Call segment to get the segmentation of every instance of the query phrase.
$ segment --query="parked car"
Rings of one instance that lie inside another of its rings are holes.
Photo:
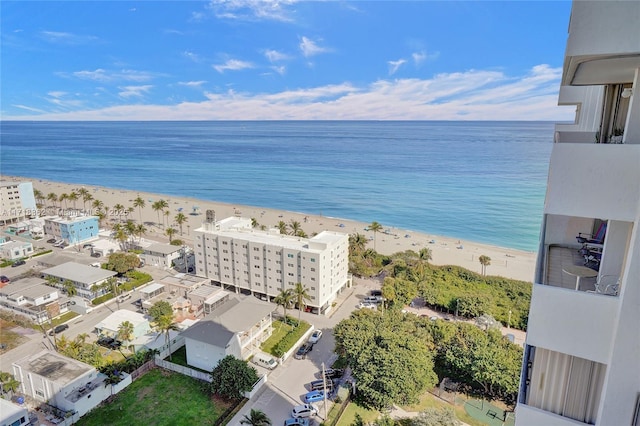
[[[99,252],[92,252],[91,255],[91,257],[97,258],[102,256],[101,255]]]
[[[324,372],[325,378],[329,379],[333,379],[342,377],[344,373],[344,370],[340,369],[326,369]]]
[[[91,243],[86,243],[84,244],[83,244],[82,248],[89,248],[93,247],[93,244]]]
[[[382,295],[382,291],[380,290],[371,290],[370,293],[371,296],[380,297],[381,299]]]
[[[16,261],[10,266],[15,267],[17,267],[23,265],[27,264],[26,263],[24,260],[20,259]]]
[[[121,342],[111,337],[104,336],[100,336],[97,341],[96,343],[101,346],[111,349],[117,349],[121,346]]]
[[[10,282],[10,280],[7,276],[3,275],[1,276],[0,277],[0,283],[6,283]]]
[[[318,342],[321,338],[322,336],[322,331],[320,330],[314,330],[314,331],[308,340],[309,343],[314,344]]]
[[[296,358],[294,359],[302,359],[306,358],[307,354],[312,351],[313,347],[313,344],[309,343],[304,343],[304,344],[300,346],[294,357]]]
[[[50,329],[49,335],[52,336],[55,334],[58,334],[68,329],[70,327],[66,324],[62,324],[55,327],[51,330]]]
[[[304,401],[308,404],[324,400],[325,398],[325,393],[322,391],[312,391],[307,393],[304,397]]]
[[[310,382],[309,387],[310,391],[320,391],[324,390],[326,385],[326,390],[329,391],[333,390],[334,384],[333,380],[317,380]]]
[[[359,309],[368,309],[375,310],[377,309],[377,305],[376,304],[368,303],[361,302],[358,306]]]
[[[121,303],[131,298],[132,297],[131,293],[129,293],[121,295],[118,297],[118,301]]]
[[[363,303],[377,304],[378,303],[381,301],[377,296],[367,296],[363,299]],[[381,300],[381,297],[380,298]]]
[[[284,426],[309,426],[310,422],[308,418],[291,418],[284,421]]]
[[[314,406],[310,404],[299,405],[294,407],[291,414],[293,418],[306,418],[314,416],[318,414],[318,409]]]
[[[49,239],[45,242],[52,244],[57,242],[56,238],[52,238],[50,239]]]

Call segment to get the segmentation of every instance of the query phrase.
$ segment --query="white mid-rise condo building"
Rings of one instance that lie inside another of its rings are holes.
[[[348,273],[348,253],[349,241],[348,234],[324,231],[311,238],[305,238],[281,234],[275,229],[265,231],[252,228],[252,220],[247,218],[231,217],[217,221],[212,211],[208,211],[206,220],[201,227],[194,231],[196,275],[210,278],[214,284],[227,288],[232,288],[239,292],[249,293],[268,300],[279,295],[284,290],[293,289],[298,282],[306,288],[309,299],[304,302],[309,311],[323,314],[329,310],[338,293],[350,284],[350,277]]]
[[[573,1],[558,104],[577,106],[575,123],[557,125],[551,157],[538,258],[534,281],[516,415],[516,425],[640,425],[640,52],[640,1]]]

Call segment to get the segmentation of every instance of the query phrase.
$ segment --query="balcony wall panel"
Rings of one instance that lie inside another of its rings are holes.
[[[640,145],[582,144],[559,144],[554,144],[550,161],[547,195],[545,205],[545,213],[583,217],[598,217],[633,222],[637,216],[640,192]]]
[[[608,364],[618,316],[619,297],[607,296],[538,284],[533,289],[530,311],[537,314],[529,318],[527,333],[527,345],[538,346],[551,350],[572,355],[601,363]]]
[[[539,426],[543,425],[548,426],[584,426],[587,424],[569,418],[560,416],[553,413],[542,410],[522,404],[518,404],[515,411],[518,424],[518,426]]]

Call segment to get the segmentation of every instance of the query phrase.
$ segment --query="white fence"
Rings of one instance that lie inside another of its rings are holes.
[[[259,379],[253,386],[252,390],[244,393],[244,397],[248,399],[251,399],[262,387],[267,381],[267,374],[263,374],[262,378]]]
[[[206,373],[184,366],[165,361],[158,357],[156,357],[155,360],[156,365],[162,368],[166,369],[188,376],[204,381],[211,383],[212,379],[211,374]]]
[[[311,335],[315,328],[312,324],[311,326],[300,338],[292,347],[291,349],[284,354],[283,355],[280,359],[280,364],[283,364],[293,353],[297,351],[298,347],[304,342],[307,341],[308,337]]]

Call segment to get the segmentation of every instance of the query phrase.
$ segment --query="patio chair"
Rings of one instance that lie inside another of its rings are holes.
[[[619,291],[620,281],[620,277],[616,275],[600,275],[596,281],[594,290],[589,290],[586,292],[608,295],[613,296],[617,296]]]
[[[607,222],[602,222],[598,228],[598,230],[593,234],[580,233],[576,236],[576,240],[581,244],[603,244],[606,233],[607,226]]]

